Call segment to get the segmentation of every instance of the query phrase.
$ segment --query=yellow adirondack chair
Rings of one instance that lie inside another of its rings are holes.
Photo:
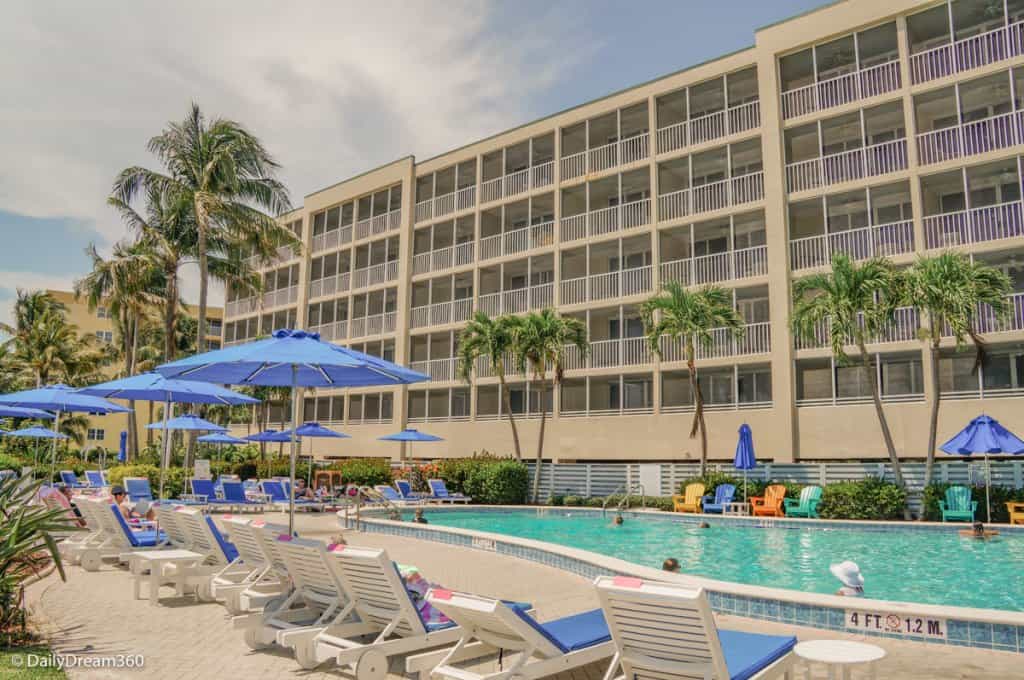
[[[1024,502],[1007,502],[1006,504],[1009,515],[1009,522],[1011,525],[1016,524],[1024,524]]]
[[[698,483],[693,483],[686,486],[684,491],[684,495],[674,495],[673,500],[674,512],[701,513],[701,500],[705,491],[705,485]]]

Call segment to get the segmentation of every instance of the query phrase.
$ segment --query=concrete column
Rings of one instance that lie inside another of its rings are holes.
[[[553,255],[553,305],[556,310],[561,306],[560,294],[561,274],[561,237],[560,222],[562,214],[562,199],[560,170],[561,164],[561,127],[554,131],[554,149],[553,153],[554,159],[552,172],[553,176],[553,242],[555,247]]]
[[[396,281],[397,293],[396,303],[395,356],[396,364],[407,365],[411,356],[411,339],[410,334],[411,314],[412,268],[415,215],[415,188],[416,184],[415,165],[410,156],[402,191],[402,216],[399,234],[399,254],[398,277]],[[402,386],[393,391],[393,409],[394,419],[399,429],[404,429],[408,423],[408,386]],[[398,460],[406,458],[406,444],[402,443],[396,452]],[[346,420],[349,413],[346,407]]]

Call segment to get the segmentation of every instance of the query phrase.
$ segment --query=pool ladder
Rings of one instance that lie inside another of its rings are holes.
[[[361,521],[361,509],[364,501],[372,501],[382,506],[388,510],[388,515],[400,514],[399,508],[382,494],[372,487],[365,486],[358,488],[358,493],[354,499],[346,495],[347,502],[345,506],[344,520],[345,528],[351,528],[360,529]],[[355,523],[353,527],[350,516],[350,509],[355,506]]]
[[[626,490],[625,494],[616,507],[616,511],[621,513],[623,506],[628,508],[630,498],[639,492],[642,507],[646,507],[646,498],[644,486],[639,483],[634,483],[629,485],[621,484],[608,496],[604,500],[602,507],[602,516],[605,516],[607,507],[613,497],[624,489]]]

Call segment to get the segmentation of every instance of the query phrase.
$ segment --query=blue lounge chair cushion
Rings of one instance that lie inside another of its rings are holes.
[[[224,556],[229,563],[238,558],[238,552],[234,545],[225,539],[211,517],[207,515],[205,519],[218,543],[219,546]]]
[[[780,636],[752,633],[723,629],[717,629],[719,640],[731,680],[746,680],[784,656],[792,650],[797,641],[795,636]]]
[[[158,533],[156,530],[148,530],[146,531],[134,531],[130,532],[134,540],[131,541],[134,546],[139,547],[151,547],[166,540],[166,535],[162,531]]]
[[[541,624],[527,614],[525,610],[513,607],[513,611],[523,620],[564,653],[587,648],[610,640],[611,636],[603,613],[600,608],[568,616]]]
[[[208,502],[213,502],[217,500],[214,485],[212,480],[204,479],[191,479],[191,485],[192,491],[194,495],[205,496]]]

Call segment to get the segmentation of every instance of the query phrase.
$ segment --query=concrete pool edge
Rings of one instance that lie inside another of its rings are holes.
[[[589,579],[605,574],[619,574],[672,582],[705,589],[715,612],[753,619],[884,637],[1018,653],[1024,653],[1024,612],[852,598],[730,582],[683,574],[673,574],[592,552],[546,542],[489,532],[388,520],[371,511],[363,514],[359,521],[361,530],[462,546],[517,557],[564,570]],[[432,512],[503,511],[554,513],[579,512],[602,512],[595,508],[533,508],[521,506],[490,506],[444,507],[430,506]],[[936,621],[942,635],[910,632],[891,632],[881,624],[890,615],[911,627]],[[671,514],[639,511],[624,513],[638,517],[660,516],[669,519]],[[861,626],[850,626],[850,613],[856,613]],[[337,514],[344,527],[346,520],[343,510]],[[850,527],[851,522],[836,522]]]

